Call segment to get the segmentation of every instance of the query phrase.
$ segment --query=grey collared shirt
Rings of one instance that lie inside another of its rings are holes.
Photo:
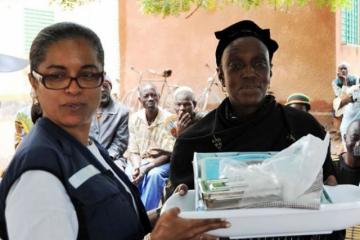
[[[111,99],[109,104],[104,108],[98,108],[96,114],[93,118],[90,130],[90,136],[99,142],[102,146],[108,150],[109,154],[114,160],[118,160],[122,158],[124,153],[127,149],[129,136],[128,125],[129,112],[127,108],[123,105]]]

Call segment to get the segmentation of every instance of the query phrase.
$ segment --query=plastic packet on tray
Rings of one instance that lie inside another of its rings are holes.
[[[297,141],[287,148],[279,152],[234,152],[212,153],[195,153],[194,160],[195,188],[196,192],[196,206],[197,210],[245,208],[278,207],[284,207],[314,209],[319,209],[323,186],[322,179],[322,166],[327,154],[329,143],[329,134],[322,140],[309,134],[301,138]]]

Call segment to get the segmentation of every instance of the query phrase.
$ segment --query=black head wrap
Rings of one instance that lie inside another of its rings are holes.
[[[270,38],[270,29],[262,29],[256,24],[252,21],[248,20],[243,20],[232,25],[220,31],[215,32],[215,35],[219,42],[216,49],[216,62],[218,67],[221,63],[221,58],[226,47],[233,41],[239,38],[251,36],[256,38],[263,42],[268,49],[269,53],[270,61],[271,61],[274,53],[278,48],[278,43]]]

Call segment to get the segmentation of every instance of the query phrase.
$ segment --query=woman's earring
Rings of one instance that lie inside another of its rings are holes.
[[[222,83],[221,85],[221,90],[223,94],[227,97],[228,96],[227,93],[226,89]]]
[[[222,92],[225,96],[226,98],[228,96],[227,93],[224,82],[224,78],[223,80],[222,75],[219,76],[219,81],[221,86],[221,90]]]
[[[222,92],[225,96],[226,97],[228,96],[225,86],[224,76],[222,71],[220,67],[218,67],[217,70],[218,75],[218,79],[220,83],[221,87],[221,90]]]
[[[275,96],[274,95],[274,93],[271,89],[270,85],[268,85],[266,94],[269,95]]]
[[[34,105],[35,104],[39,104],[39,101],[37,96],[35,96],[33,100]]]
[[[38,97],[35,92],[33,88],[30,93],[30,96],[32,100],[33,104],[38,104],[39,102]]]

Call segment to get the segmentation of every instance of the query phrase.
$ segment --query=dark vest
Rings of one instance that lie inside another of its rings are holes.
[[[150,223],[145,210],[141,202],[138,190],[131,183],[127,177],[122,171],[118,169],[110,159],[106,151],[96,143],[102,156],[119,177],[129,188],[134,196],[138,211],[138,216],[135,210],[130,195],[114,176],[111,171],[104,168],[87,148],[62,129],[47,119],[43,118],[38,120],[36,124],[17,150],[15,155],[0,185],[0,237],[5,240],[8,239],[6,227],[5,210],[5,203],[7,195],[12,185],[25,171],[32,170],[43,170],[49,172],[58,178],[64,186],[75,208],[79,225],[78,239],[104,239],[108,240],[115,239],[142,239],[151,229]],[[69,181],[69,178],[88,165],[92,165],[101,172],[89,178],[79,186],[75,188]]]

